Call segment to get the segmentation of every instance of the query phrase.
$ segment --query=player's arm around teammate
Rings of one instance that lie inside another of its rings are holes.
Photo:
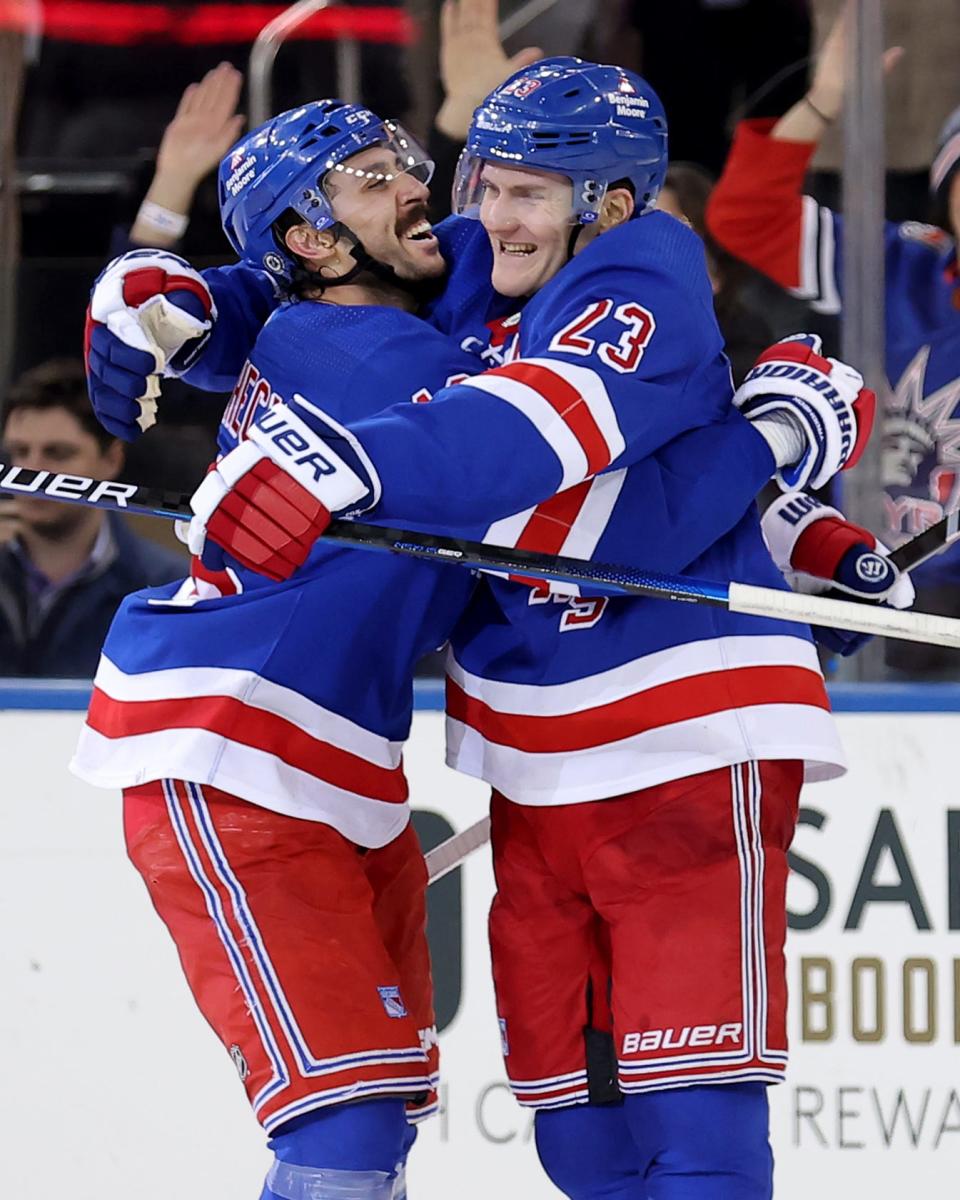
[[[730,405],[730,378],[704,272],[702,244],[690,230],[661,212],[650,211],[664,171],[665,121],[628,80],[629,92],[600,91],[621,86],[617,68],[606,68],[612,79],[558,90],[577,71],[576,60],[556,60],[529,70],[530,91],[518,96],[510,82],[479,109],[459,174],[457,209],[482,222],[493,288],[522,306],[522,317],[499,350],[503,365],[436,393],[428,406],[399,406],[353,428],[348,440],[329,429],[324,445],[344,456],[355,438],[378,473],[379,497],[371,510],[369,493],[351,494],[338,511],[367,507],[377,519],[477,526],[497,522],[604,473],[655,460],[656,454],[691,437],[690,461],[709,472],[726,437],[739,438],[745,473],[715,496],[737,496],[735,521],[754,497],[759,476],[784,465],[799,464],[791,484],[819,486],[837,470],[853,462],[869,429],[869,417],[858,426],[862,381],[857,373],[822,358],[805,345],[780,346],[758,368],[740,397],[757,427],[748,431]],[[722,500],[699,527],[706,540],[698,544],[692,523],[689,546],[670,536],[660,537],[661,555],[638,566],[680,568],[731,526],[710,524]],[[575,129],[594,98],[610,107],[598,161],[582,166]],[[197,501],[192,543],[199,548],[209,521],[216,540],[231,548],[229,522],[211,485]],[[518,160],[536,142],[541,163],[550,145],[550,167],[533,169]],[[252,431],[261,448],[282,464],[282,453],[265,430]],[[282,550],[285,534],[264,524],[266,562],[274,536]],[[524,470],[506,470],[505,445]],[[641,163],[630,160],[639,143],[644,149]],[[653,556],[656,538],[643,544]]]
[[[400,751],[410,725],[414,663],[445,640],[473,589],[470,575],[429,564],[319,546],[297,577],[276,587],[235,562],[165,589],[128,597],[109,635],[74,767],[87,781],[123,789],[128,850],[176,944],[194,998],[228,1052],[275,1155],[262,1198],[401,1200],[403,1162],[412,1139],[406,1122],[436,1110],[437,1046],[425,925],[426,868],[410,817]],[[313,391],[320,377],[329,421],[374,412],[388,385],[414,398],[470,366],[456,346],[412,316],[418,289],[444,269],[434,238],[422,236],[430,165],[408,134],[362,108],[331,100],[286,113],[236,148],[224,163],[224,220],[241,253],[258,258],[263,237],[288,297],[260,335],[223,416],[218,439],[223,452],[255,450],[245,435],[256,416]],[[196,276],[175,263],[152,304],[166,318],[179,299],[203,300]],[[295,209],[306,188],[315,188],[309,223]],[[252,463],[249,482],[256,489],[271,464]],[[166,272],[141,258],[137,271]]]

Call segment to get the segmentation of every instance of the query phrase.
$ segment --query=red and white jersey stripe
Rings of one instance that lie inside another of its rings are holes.
[[[447,762],[457,770],[482,778],[517,804],[556,805],[593,801],[750,760],[803,759],[808,781],[838,777],[845,769],[845,761],[813,645],[800,637],[772,636],[727,636],[685,643],[642,656],[606,671],[555,684],[518,683],[485,678],[467,671],[450,655],[448,662],[447,699]]]
[[[212,786],[284,815],[329,823],[356,844],[379,848],[397,837],[409,820],[408,789],[402,766],[402,742],[388,740],[301,695],[251,671],[217,667],[182,667],[130,674],[103,655],[94,683],[94,692],[71,769],[82,778],[98,786],[123,788],[167,777]]]
[[[790,289],[797,298],[809,301],[813,310],[822,314],[835,315],[841,311],[841,299],[837,271],[837,248],[833,213],[827,208],[819,205],[814,198],[806,195],[802,197],[799,257],[799,285]]]
[[[626,470],[617,470],[586,480],[538,505],[494,523],[484,534],[483,541],[493,545],[530,550],[541,553],[590,560],[609,522],[626,477]],[[528,583],[556,595],[581,596],[580,588],[574,583],[531,581],[521,576],[491,571],[486,573]]]
[[[625,450],[626,445],[614,407],[601,376],[594,370],[557,359],[531,357],[519,360],[468,379],[469,386],[498,397],[525,414],[559,459],[563,474],[558,491],[562,491],[603,470]]]
[[[557,1076],[531,1080],[521,1080],[510,1077],[510,1087],[520,1106],[538,1109],[549,1109],[565,1107],[575,1103],[589,1103],[589,1086],[586,1068]]]

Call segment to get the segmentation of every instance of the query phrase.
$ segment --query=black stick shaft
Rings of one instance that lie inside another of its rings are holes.
[[[613,565],[589,563],[582,560],[548,556],[525,550],[497,547],[449,537],[393,529],[352,521],[334,520],[323,535],[326,540],[347,545],[510,574],[526,575],[536,579],[582,584],[594,595],[638,595],[726,606],[727,586],[706,581],[685,579]],[[190,519],[189,494],[115,481],[102,481],[85,477],[14,467],[0,463],[0,491],[57,501],[77,503],[110,510],[173,519]]]
[[[348,545],[397,553],[438,562],[454,562],[467,566],[563,582],[583,583],[595,594],[635,594],[719,605],[726,604],[726,587],[704,581],[685,580],[606,564],[587,563],[582,560],[547,556],[531,551],[503,548],[441,536],[393,529],[352,521],[334,520],[324,534],[325,539]],[[14,466],[0,462],[0,493],[73,503],[133,514],[188,520],[191,516],[189,493]],[[891,553],[890,559],[901,570],[911,570],[960,538],[960,512],[953,512]]]
[[[935,524],[891,552],[889,558],[900,571],[910,571],[932,557],[942,552],[960,536],[960,509],[948,514]]]

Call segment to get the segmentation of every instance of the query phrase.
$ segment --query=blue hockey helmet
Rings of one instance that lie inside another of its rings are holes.
[[[609,185],[627,179],[633,187],[637,216],[651,209],[663,184],[667,163],[667,125],[663,106],[653,89],[635,73],[617,66],[592,63],[566,56],[543,59],[521,70],[492,92],[475,112],[454,181],[454,212],[477,218],[482,190],[480,175],[484,161],[561,173],[573,182],[572,223],[586,225],[596,220]]]
[[[275,222],[290,209],[318,231],[339,225],[324,184],[329,172],[362,174],[349,166],[348,159],[373,145],[386,145],[396,157],[397,173],[408,172],[428,183],[434,166],[421,146],[400,124],[381,119],[365,107],[333,99],[315,101],[276,116],[241,139],[225,156],[219,167],[219,200],[223,228],[236,253],[249,263],[261,267],[280,279],[289,280],[298,262],[274,231]],[[396,176],[377,173],[377,178],[391,179]]]

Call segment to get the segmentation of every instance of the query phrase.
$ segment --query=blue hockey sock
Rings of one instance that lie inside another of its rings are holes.
[[[536,1146],[541,1163],[552,1182],[571,1200],[646,1200],[647,1193],[622,1105],[598,1106],[588,1104],[538,1111],[535,1118]]]
[[[260,1200],[388,1200],[392,1197],[397,1166],[404,1160],[412,1142],[402,1099],[385,1098],[320,1108],[288,1122],[275,1131],[268,1143],[276,1158]]]
[[[408,1124],[401,1158],[398,1165],[394,1196],[393,1200],[407,1200],[406,1177],[406,1166],[408,1157],[417,1136],[417,1126]]]
[[[628,1096],[625,1103],[626,1117],[645,1172],[648,1200],[771,1200],[773,1157],[769,1142],[769,1114],[766,1084],[758,1083],[691,1086]]]

